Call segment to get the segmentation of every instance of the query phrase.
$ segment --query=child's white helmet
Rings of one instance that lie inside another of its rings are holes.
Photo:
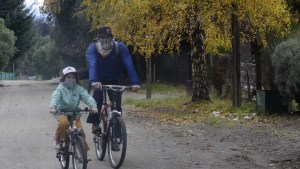
[[[69,67],[64,68],[62,72],[63,74],[63,76],[69,73],[76,73],[76,69],[73,67],[67,66]]]

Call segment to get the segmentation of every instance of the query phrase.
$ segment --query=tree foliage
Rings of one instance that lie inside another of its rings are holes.
[[[35,36],[35,31],[33,27],[33,19],[34,21],[33,13],[30,12],[30,9],[26,9],[24,4],[24,0],[0,0],[0,18],[3,18],[5,21],[5,25],[11,30],[13,30],[17,39],[15,43],[15,48],[16,46],[17,50],[12,58],[10,58],[10,61],[12,61],[22,57],[25,52],[30,49],[31,46],[34,45],[33,37]]]
[[[206,0],[202,1],[190,0],[180,0],[176,1],[170,0],[154,0],[150,1],[134,0],[127,0],[109,1],[111,0],[97,1],[83,0],[83,4],[88,7],[88,11],[87,15],[92,20],[93,30],[102,25],[107,25],[112,26],[118,37],[135,46],[136,51],[143,53],[147,58],[154,52],[160,52],[164,50],[173,51],[174,48],[178,49],[179,43],[183,36],[188,36],[191,40],[193,31],[200,25],[204,31],[205,37],[205,53],[219,53],[219,46],[227,49],[231,48],[231,19],[233,12],[239,16],[239,22],[242,27],[241,32],[242,41],[250,40],[254,38],[260,37],[263,43],[267,46],[266,33],[272,31],[279,36],[285,35],[290,26],[290,14],[284,0],[271,1],[267,0],[254,1],[242,0],[237,1],[233,0],[226,0],[222,1],[214,0]],[[234,12],[232,4],[237,2],[238,10]]]
[[[282,0],[271,1],[267,0],[252,1],[246,0],[205,0],[201,1],[195,0],[105,0],[98,1],[83,0],[83,10],[79,11],[85,14],[92,24],[92,30],[95,30],[101,26],[106,25],[112,27],[116,36],[128,44],[134,46],[134,51],[148,58],[155,54],[167,51],[171,53],[180,49],[180,42],[184,39],[188,39],[191,45],[193,86],[193,101],[205,100],[209,100],[207,83],[206,78],[207,74],[205,64],[205,54],[210,53],[218,53],[231,50],[232,35],[231,20],[233,14],[237,15],[239,20],[241,41],[250,41],[257,39],[267,46],[266,34],[270,32],[278,36],[285,36],[290,28],[291,22],[291,16],[287,8],[286,1]],[[70,1],[49,0],[45,0],[46,8],[59,13],[62,11],[61,4]],[[232,8],[234,3],[237,7],[236,9]]]
[[[35,47],[37,48],[37,49],[34,54],[35,57],[33,57],[34,70],[37,74],[42,75],[43,79],[50,79],[54,77],[58,76],[62,66],[64,66],[63,63],[61,56],[58,51],[55,44],[55,41],[51,40],[49,36],[46,36],[41,38],[40,42],[41,42],[40,46]]]
[[[62,58],[57,48],[56,49],[55,41],[50,37],[50,33],[53,28],[53,26],[51,22],[47,22],[41,19],[37,19],[35,22],[36,35],[33,37],[34,41],[39,42],[34,44],[29,50],[25,52],[23,57],[18,60],[18,61],[20,65],[24,65],[23,72],[28,75],[41,75],[43,79],[50,79],[50,78],[58,76],[62,66],[64,66],[64,61],[63,63]]]
[[[294,14],[295,12],[295,14],[299,19],[300,9],[300,1],[298,0],[286,0],[288,5],[292,11]]]
[[[289,95],[290,97],[297,98],[297,102],[300,103],[300,45],[299,47],[300,41],[300,35],[298,34],[297,36],[290,38],[276,46],[274,53],[272,55],[271,59],[274,70],[276,83],[281,91]]]
[[[93,37],[90,31],[90,24],[86,20],[84,16],[79,12],[83,10],[80,8],[81,0],[44,0],[44,9],[51,17],[54,21],[54,29],[50,37],[55,40],[55,44],[58,51],[62,58],[65,62],[78,68],[85,68],[86,64],[81,63],[86,63],[85,54],[87,45],[91,42]]]
[[[16,39],[15,35],[14,37],[14,32],[6,27],[3,19],[1,17],[0,20],[0,71],[2,70],[4,66],[8,63],[9,59],[12,58],[15,52],[16,51],[14,46]]]
[[[198,72],[193,72],[193,86],[199,87],[193,91],[193,95],[198,92],[195,97],[194,101],[203,100],[207,100],[207,91],[205,61],[203,58],[205,53],[219,53],[221,48],[226,51],[231,49],[232,34],[231,31],[231,20],[233,13],[238,16],[241,27],[241,41],[248,41],[257,38],[266,46],[267,44],[266,37],[266,33],[271,31],[278,36],[285,36],[290,26],[290,14],[284,0],[271,1],[267,0],[252,1],[246,0],[225,0],[221,1],[217,0],[205,0],[201,1],[195,0],[153,0],[149,1],[135,0],[109,0],[97,1],[83,0],[84,7],[87,7],[87,17],[90,18],[94,29],[102,25],[108,25],[112,27],[118,38],[122,39],[128,43],[133,45],[136,52],[143,54],[146,58],[151,56],[155,53],[166,51],[172,52],[179,49],[181,39],[187,37],[192,45],[191,54],[192,52],[193,68]],[[237,4],[237,10],[233,10],[233,3]],[[201,77],[195,77],[201,72]]]

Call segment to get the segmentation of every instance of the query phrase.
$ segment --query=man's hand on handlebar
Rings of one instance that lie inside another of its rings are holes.
[[[101,82],[95,82],[91,84],[93,88],[102,90],[103,88],[111,90],[116,90],[120,89],[122,91],[126,88],[127,88],[130,86],[126,87],[128,86],[113,85],[102,85]],[[132,91],[135,92],[139,91],[140,87],[140,85],[132,85],[131,88]]]
[[[140,87],[139,85],[133,85],[132,87],[132,91],[136,92],[139,91]]]
[[[92,107],[94,108],[91,108],[92,113],[97,113],[98,112],[98,108],[96,107]]]
[[[95,82],[91,84],[95,89],[99,89],[102,90],[102,86],[101,82]]]

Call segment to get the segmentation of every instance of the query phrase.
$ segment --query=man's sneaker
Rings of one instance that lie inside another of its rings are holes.
[[[61,148],[61,142],[59,137],[54,136],[53,139],[53,143],[54,147],[56,150],[60,150]]]
[[[93,134],[100,133],[101,133],[101,127],[97,126],[94,126],[93,124],[92,128],[92,132]]]
[[[82,163],[83,159],[82,154],[79,154],[78,157],[80,163]],[[87,161],[92,161],[91,156],[90,158],[89,154],[87,154]]]
[[[87,161],[92,161],[91,156],[90,158],[89,154],[87,154]]]

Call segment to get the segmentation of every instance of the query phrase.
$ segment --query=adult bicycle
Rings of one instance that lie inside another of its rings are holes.
[[[101,161],[104,159],[106,152],[106,147],[108,151],[108,156],[110,164],[113,168],[118,169],[123,163],[125,158],[127,145],[127,136],[126,127],[124,122],[122,118],[122,112],[116,110],[116,99],[111,99],[114,101],[108,105],[107,100],[107,95],[108,91],[112,91],[112,97],[114,97],[118,94],[122,94],[125,89],[131,88],[131,86],[109,85],[102,85],[103,95],[103,107],[99,117],[102,122],[102,131],[98,131],[94,132],[93,140],[95,144],[95,150],[97,159]]]
[[[83,109],[80,109],[72,111],[68,110],[59,110],[59,113],[66,112],[72,112],[72,115],[68,115],[68,120],[70,124],[70,126],[68,130],[67,128],[65,140],[61,140],[60,143],[60,148],[57,152],[56,156],[58,159],[62,168],[63,169],[69,169],[70,157],[72,157],[73,169],[86,169],[87,167],[88,160],[87,159],[87,152],[85,144],[84,134],[82,129],[81,128],[77,128],[75,124],[76,122],[75,115],[76,117],[76,112],[87,112],[91,111],[87,108]]]

